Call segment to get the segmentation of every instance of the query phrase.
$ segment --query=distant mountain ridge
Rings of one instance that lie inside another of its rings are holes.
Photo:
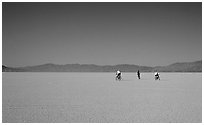
[[[132,65],[128,64],[112,65],[106,65],[102,66],[91,64],[72,64],[60,65],[48,63],[48,64],[39,65],[35,66],[19,67],[17,68],[2,66],[2,72],[114,72],[119,69],[120,70],[123,72],[135,72],[138,70],[140,70],[142,72],[151,72],[156,70],[160,72],[202,72],[202,60],[198,61],[192,62],[188,62],[176,63],[166,66],[160,66],[152,67],[146,66]]]
[[[159,67],[155,67],[154,69],[159,71],[168,72],[202,72],[202,61],[198,61],[194,62],[190,62],[180,63],[175,63],[167,66]]]

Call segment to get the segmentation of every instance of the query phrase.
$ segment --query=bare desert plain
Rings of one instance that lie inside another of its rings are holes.
[[[2,72],[2,123],[17,123],[21,122],[32,123],[93,123],[198,123],[202,122],[202,73],[161,73],[161,81],[154,81],[154,73],[141,73],[141,80],[137,79],[136,73],[122,73],[122,81],[115,81],[115,73],[36,73],[14,73]]]

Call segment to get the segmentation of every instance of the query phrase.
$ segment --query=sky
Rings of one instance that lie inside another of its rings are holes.
[[[24,3],[20,2],[14,3],[10,2],[8,3],[4,2],[2,5],[2,64],[8,66],[15,67],[41,65],[46,63],[61,64],[90,64],[105,65],[128,64],[132,64],[146,66],[163,66],[178,62],[190,62],[200,60],[202,59],[202,2],[192,3],[136,3],[79,3],[55,3]]]

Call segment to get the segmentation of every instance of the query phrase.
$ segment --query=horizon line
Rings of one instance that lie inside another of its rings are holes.
[[[98,64],[94,64],[88,63],[90,64],[84,63],[85,64],[79,63],[71,63],[63,64],[49,63],[45,63],[43,64],[34,65],[30,66],[29,65],[25,66],[19,66],[15,67],[9,66],[2,64],[2,66],[4,66],[12,68],[16,68],[29,67],[37,66],[48,65],[48,64],[51,65],[62,65],[60,66],[67,65],[88,65],[103,66],[110,66],[125,65],[133,65],[137,66],[150,67],[161,67],[159,65],[155,66],[148,66],[144,65],[132,64],[126,64],[128,63],[124,64],[114,64],[110,65],[112,64],[102,65]],[[177,62],[166,65],[162,65],[165,66],[166,66],[178,63],[191,63],[195,62],[202,61],[202,59],[200,60],[195,61],[183,62]]]

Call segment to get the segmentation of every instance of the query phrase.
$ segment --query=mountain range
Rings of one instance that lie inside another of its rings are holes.
[[[135,72],[138,70],[140,70],[140,72],[152,72],[158,70],[156,71],[163,72],[202,72],[202,60],[198,61],[192,62],[188,62],[176,63],[170,65],[164,66],[158,66],[154,67],[146,66],[132,65],[128,64],[110,65],[105,65],[103,66],[91,64],[70,64],[62,65],[52,64],[50,63],[41,65],[33,66],[19,67],[13,68],[15,67],[9,67],[2,65],[2,72],[114,72],[117,70],[119,70],[123,72]]]

